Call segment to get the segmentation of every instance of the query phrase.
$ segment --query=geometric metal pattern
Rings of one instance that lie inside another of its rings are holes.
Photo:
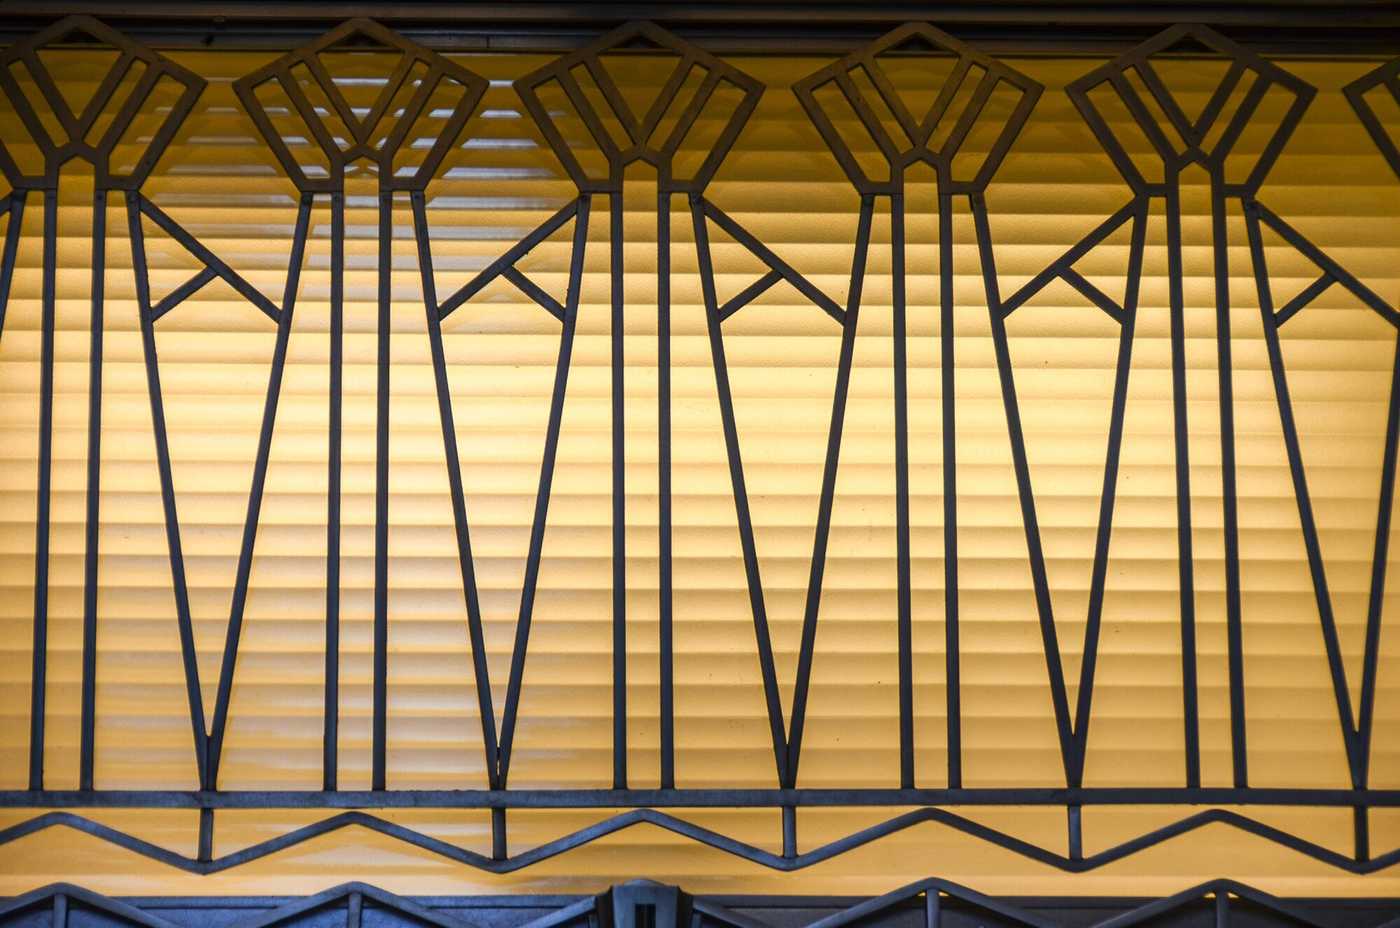
[[[1301,928],[1394,928],[1397,923],[1385,903],[1282,899],[1231,880],[1213,880],[1153,901],[1082,898],[1012,899],[991,897],[945,879],[927,878],[886,894],[854,903],[849,899],[810,897],[695,897],[673,886],[641,880],[616,885],[593,897],[526,896],[502,897],[404,897],[364,883],[346,883],[303,898],[217,898],[115,899],[69,884],[53,884],[0,904],[0,926],[91,924],[176,928],[216,922],[229,928],[358,928],[362,925],[464,927],[485,923],[516,924],[521,928],[596,928],[599,924],[623,928],[767,928],[779,925],[825,928],[864,924],[902,928],[953,928],[968,925],[993,925],[1008,928],[1053,928],[1079,926],[1106,928],[1164,924]],[[784,908],[802,908],[802,921],[794,921]]]
[[[751,115],[764,86],[738,69],[649,23],[624,26],[515,84],[527,111],[577,187],[577,197],[459,289],[440,299],[436,290],[424,191],[487,89],[484,80],[445,58],[364,19],[346,24],[235,83],[236,93],[301,196],[281,301],[271,300],[142,194],[141,186],[202,90],[203,81],[179,66],[86,18],[67,19],[0,54],[0,82],[45,159],[41,174],[24,174],[0,144],[0,167],[12,186],[0,269],[1,332],[28,190],[42,191],[44,204],[40,442],[29,789],[0,793],[0,808],[181,808],[200,811],[199,847],[192,857],[144,841],[66,810],[47,813],[0,832],[0,845],[54,825],[78,830],[194,874],[215,873],[348,826],[367,828],[473,868],[511,872],[642,822],[777,870],[800,869],[923,822],[936,822],[1067,872],[1084,872],[1212,823],[1227,824],[1352,873],[1373,872],[1400,863],[1400,849],[1373,854],[1368,810],[1400,806],[1400,792],[1367,785],[1397,443],[1400,443],[1400,349],[1391,391],[1359,706],[1352,706],[1294,421],[1278,330],[1334,285],[1349,292],[1393,326],[1400,313],[1257,198],[1315,90],[1288,72],[1204,27],[1175,27],[1088,74],[1068,94],[1132,191],[1131,200],[1061,257],[1004,299],[1000,294],[985,190],[1043,89],[1031,79],[929,25],[910,24],[824,68],[792,89],[861,198],[848,298],[843,306],[706,197],[707,185]],[[220,790],[218,777],[260,508],[312,206],[328,197],[332,214],[328,565],[323,790],[282,793]],[[199,790],[100,792],[93,776],[105,196],[124,192]],[[464,790],[392,790],[387,783],[390,215],[395,191],[411,203],[487,765],[487,783]],[[776,789],[687,789],[676,781],[671,637],[670,222],[673,195],[685,196],[694,234],[708,335],[774,756]],[[507,782],[576,326],[589,220],[596,197],[608,197],[611,263],[613,789],[512,789]],[[901,786],[898,789],[804,789],[797,773],[871,225],[877,198],[888,197],[892,220]],[[961,777],[951,224],[955,202],[966,198],[975,230],[1065,784],[1058,788],[966,787]],[[1087,788],[1082,785],[1147,215],[1154,200],[1165,202],[1169,280],[1186,756],[1180,788]],[[1351,789],[1262,788],[1249,786],[1229,324],[1226,205],[1243,209],[1267,352],[1348,763]],[[205,720],[172,480],[153,327],[217,277],[266,315],[277,331],[212,720]],[[492,701],[441,321],[496,279],[506,280],[561,323],[557,361],[505,701],[499,717]],[[725,321],[779,282],[785,282],[841,328],[839,357],[791,714],[784,716],[726,363]],[[1077,704],[1070,706],[1029,471],[1006,319],[1056,279],[1076,289],[1120,329]],[[43,761],[58,173],[65,160],[86,157],[95,167],[81,747],[78,791],[45,790]],[[367,161],[379,176],[372,790],[339,790],[337,783],[340,420],[345,176]],[[906,170],[925,163],[935,170],[941,273],[944,522],[947,557],[948,786],[921,788],[915,768],[904,252]],[[627,165],[646,161],[657,170],[661,778],[657,790],[632,786],[627,772],[622,196]],[[1180,172],[1197,164],[1210,174],[1218,336],[1225,565],[1234,783],[1228,789],[1201,785],[1192,571],[1191,457],[1185,388]],[[228,855],[214,856],[217,808],[478,808],[492,810],[493,852],[488,857],[362,811],[344,812]],[[36,52],[77,30],[122,54],[92,101],[79,115],[67,109]],[[1081,808],[1094,804],[1213,806],[1095,854],[1083,854]],[[1190,120],[1154,68],[1154,57],[1186,40],[1228,62],[1228,71],[1198,119]],[[1354,853],[1338,853],[1224,807],[1250,804],[1354,809]],[[1045,849],[950,811],[947,806],[1040,805],[1066,808],[1068,853]],[[510,853],[506,812],[514,808],[625,809],[604,821],[524,851]],[[780,808],[783,851],[775,853],[687,821],[659,808]],[[797,808],[811,806],[916,806],[915,810],[806,851],[799,851]],[[953,60],[948,78],[925,113],[903,98],[882,70],[881,56],[916,46]],[[634,109],[609,76],[607,56],[642,44],[673,57],[676,64],[645,113]],[[114,172],[108,162],[117,142],[159,79],[169,77],[185,88],[132,172]],[[378,96],[349,100],[327,67],[324,53],[365,43],[399,54]],[[151,301],[143,216],[199,260],[203,269],[160,301]],[[1275,307],[1262,245],[1266,227],[1321,270],[1321,277],[1285,305]],[[1073,266],[1085,253],[1125,226],[1131,231],[1126,293],[1118,300],[1098,289]],[[561,302],[529,278],[519,263],[536,245],[573,222],[567,294]],[[720,230],[757,258],[768,270],[721,305],[716,293],[711,231]],[[674,156],[721,87],[739,92],[739,102],[694,172],[678,171]],[[1277,88],[1292,100],[1243,178],[1230,173],[1235,145],[1261,104]],[[540,95],[554,85],[577,114],[606,168],[590,173]],[[1347,91],[1362,121],[1400,179],[1400,155],[1361,96],[1381,83],[1397,94],[1396,62]],[[1146,172],[1110,128],[1095,94],[1116,94],[1153,148]],[[448,91],[447,121],[416,167],[404,168],[405,139],[439,91]],[[163,924],[68,887],[22,900],[24,906],[52,901],[56,914],[75,900],[141,924]],[[9,67],[22,62],[69,135],[51,140]],[[872,179],[830,103],[852,112],[889,175]],[[95,144],[81,141],[138,61],[147,69]],[[998,117],[1003,120],[983,161],[968,166],[959,158],[968,135]],[[1224,919],[1231,894],[1261,900],[1243,887],[1209,884],[1181,898],[1212,894]],[[365,898],[391,905],[366,886],[338,892],[354,925]],[[960,894],[946,883],[915,884],[905,895]],[[1169,911],[1177,902],[1153,903],[1119,925]],[[868,906],[818,923],[833,928],[870,912]],[[314,149],[326,166],[318,173],[302,156]],[[999,907],[1011,924],[1042,924]],[[425,922],[457,921],[406,908]],[[289,108],[268,103],[267,92],[285,95]]]

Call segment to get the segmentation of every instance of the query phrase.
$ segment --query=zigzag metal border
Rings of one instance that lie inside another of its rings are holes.
[[[1226,825],[1352,874],[1370,874],[1400,863],[1400,848],[1360,861],[1237,812],[1217,808],[1202,811],[1099,852],[1084,856],[1065,856],[944,809],[931,807],[904,813],[802,853],[778,854],[655,809],[628,810],[515,855],[487,856],[365,812],[355,811],[341,813],[223,856],[200,859],[180,854],[73,812],[48,812],[0,831],[0,846],[53,827],[68,827],[182,871],[202,875],[217,873],[284,851],[321,836],[355,825],[475,869],[494,874],[512,873],[632,827],[647,823],[723,853],[784,873],[801,870],[928,821],[991,843],[1025,858],[1074,874],[1094,870],[1212,824]]]
[[[1043,913],[1071,900],[1054,900],[1034,907],[988,895],[941,878],[927,878],[810,921],[802,928],[842,928],[908,909],[922,897],[924,928],[940,928],[945,910],[963,910],[996,917],[999,923],[1034,928],[1055,928],[1061,924],[1083,925],[1082,915],[1063,922]],[[1173,895],[1129,906],[1092,923],[1088,928],[1126,928],[1170,916],[1199,912],[1205,903],[1213,907],[1217,928],[1229,928],[1237,909],[1248,911],[1249,925],[1329,926],[1315,909],[1321,900],[1302,901],[1282,898],[1229,879],[1216,879],[1187,888]],[[711,899],[689,896],[672,887],[641,880],[567,903],[551,896],[540,899],[541,908],[558,903],[558,909],[525,922],[520,928],[553,928],[578,922],[631,928],[637,920],[628,906],[669,896],[678,903],[665,914],[675,915],[674,921],[702,928],[708,923],[726,928],[769,928],[769,922]],[[475,928],[474,923],[443,910],[453,907],[453,897],[413,899],[361,882],[348,882],[306,897],[287,900],[271,899],[244,917],[220,922],[227,928],[267,928],[333,910],[343,910],[346,928],[361,926],[365,909],[376,908],[402,917],[406,922],[449,928]],[[0,924],[48,908],[53,926],[66,925],[72,908],[91,909],[121,924],[158,928],[175,928],[176,923],[151,912],[161,900],[113,898],[69,883],[54,883],[0,904]],[[192,909],[218,909],[217,900],[194,899],[187,906]],[[1383,913],[1375,928],[1397,928],[1400,920]],[[815,899],[809,907],[822,910],[831,906]]]

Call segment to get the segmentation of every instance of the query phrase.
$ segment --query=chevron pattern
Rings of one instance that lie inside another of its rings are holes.
[[[1209,881],[1156,900],[1046,899],[1031,903],[992,897],[948,880],[929,878],[844,908],[828,900],[789,896],[784,903],[824,913],[801,928],[842,928],[846,925],[896,923],[932,928],[969,924],[991,924],[1008,928],[1125,928],[1136,925],[1191,924],[1206,916],[1218,928],[1393,928],[1400,922],[1384,903],[1347,904],[1336,901],[1283,899],[1228,879]],[[89,913],[105,925],[181,928],[215,917],[226,928],[333,928],[358,928],[362,925],[470,928],[494,913],[491,903],[448,897],[414,899],[352,881],[304,898],[240,903],[236,912],[222,910],[220,898],[119,900],[66,883],[49,885],[0,905],[0,926],[67,926],[77,913]],[[636,928],[639,921],[631,908],[639,903],[656,911],[656,928],[769,928],[785,915],[771,901],[723,902],[677,892],[675,888],[637,880],[596,896],[562,904],[554,897],[539,902],[538,908],[557,907],[522,924],[518,928],[560,928],[609,924],[619,928]],[[667,920],[655,901],[673,900]],[[1091,907],[1105,916],[1089,922],[1083,910]],[[773,923],[763,917],[771,908]]]

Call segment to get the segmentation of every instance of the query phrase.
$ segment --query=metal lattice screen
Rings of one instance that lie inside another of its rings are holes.
[[[154,53],[81,18],[8,49],[0,75],[8,197],[3,274],[4,584],[3,847],[20,890],[67,867],[118,875],[145,858],[212,881],[295,879],[327,852],[352,869],[433,883],[476,871],[585,881],[620,870],[748,888],[770,870],[868,892],[928,873],[1058,887],[1057,871],[1086,872],[1080,889],[1228,874],[1372,895],[1400,852],[1400,712],[1386,578],[1396,450],[1396,66],[1370,61],[1267,61],[1206,28],[1177,28],[1114,60],[995,59],[930,26],[911,24],[843,59],[712,55],[652,25],[627,26],[565,56],[437,54],[359,20],[294,53]]]

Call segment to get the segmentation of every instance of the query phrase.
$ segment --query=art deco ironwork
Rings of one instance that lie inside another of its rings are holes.
[[[231,912],[225,899],[119,900],[68,884],[52,884],[0,905],[0,924],[66,926],[71,912],[95,916],[104,924],[166,928],[215,920],[231,928],[359,927],[364,924],[464,928],[504,914],[492,906],[500,900],[441,897],[413,900],[364,883],[347,883],[304,898],[241,900],[238,913]],[[860,903],[801,897],[805,928],[841,928],[848,925],[879,925],[894,928],[959,928],[966,925],[994,925],[1009,928],[1053,928],[1086,925],[1082,900],[1013,901],[988,896],[947,880],[925,879]],[[530,907],[547,911],[523,923],[520,928],[756,928],[795,923],[759,898],[715,898],[690,895],[673,886],[640,880],[618,885],[600,894],[575,899],[544,897]],[[1151,902],[1125,900],[1094,906],[1105,916],[1092,922],[1093,928],[1122,928],[1142,924],[1213,924],[1219,928],[1245,924],[1262,928],[1392,928],[1397,923],[1378,907],[1366,905],[1322,911],[1318,906],[1282,899],[1236,882],[1218,879]]]
[[[930,26],[912,23],[800,81],[793,90],[860,197],[859,220],[845,306],[839,304],[706,197],[707,186],[754,110],[764,87],[744,72],[650,24],[628,25],[525,77],[515,84],[525,108],[577,187],[577,197],[447,298],[438,298],[424,190],[484,94],[486,82],[460,65],[370,22],[353,21],[282,57],[235,85],[240,100],[301,195],[281,302],[273,302],[140,192],[142,184],[197,99],[204,81],[90,19],[69,18],[0,55],[0,83],[43,155],[43,173],[25,175],[7,152],[0,158],[11,192],[0,277],[1,326],[28,192],[43,192],[42,385],[29,788],[0,793],[0,807],[53,810],[0,832],[0,845],[60,824],[195,874],[226,870],[335,830],[359,825],[477,869],[511,872],[639,823],[648,823],[776,870],[800,869],[922,822],[935,822],[1065,871],[1087,871],[1211,823],[1225,823],[1315,859],[1358,874],[1400,863],[1400,849],[1371,853],[1369,809],[1400,806],[1400,792],[1368,786],[1384,584],[1400,412],[1400,350],[1390,397],[1359,707],[1352,710],[1294,419],[1278,330],[1327,288],[1338,285],[1394,326],[1400,313],[1258,199],[1264,179],[1315,93],[1290,73],[1204,27],[1175,27],[1084,76],[1068,93],[1132,191],[1130,201],[1011,296],[1003,298],[984,192],[1043,89],[1025,76]],[[328,549],[323,790],[287,793],[225,790],[218,785],[246,593],[309,220],[316,197],[330,200],[332,227]],[[93,780],[105,197],[120,190],[125,201],[199,789],[185,791],[102,790]],[[395,191],[411,202],[488,776],[457,791],[388,788],[387,623],[390,212]],[[612,328],[613,789],[512,789],[507,783],[595,197],[608,197]],[[804,789],[797,773],[862,287],[876,201],[888,197],[892,223],[901,786],[898,788]],[[774,788],[688,789],[676,779],[671,595],[670,222],[673,196],[685,196],[695,235],[698,267],[775,763]],[[965,785],[962,775],[951,222],[955,203],[966,197],[974,227],[1066,784],[1059,788]],[[1082,785],[1148,208],[1166,203],[1185,737],[1182,786],[1087,788]],[[1246,745],[1225,205],[1243,207],[1265,339],[1351,779],[1349,790],[1250,786]],[[190,615],[154,333],[160,319],[217,278],[230,285],[277,326],[262,422],[212,721],[206,721]],[[514,286],[560,322],[560,342],[505,701],[498,720],[486,656],[442,335],[443,320],[498,278]],[[726,361],[725,321],[780,281],[840,327],[841,341],[791,715],[783,716]],[[1030,476],[1006,319],[1049,284],[1062,279],[1119,325],[1117,360],[1077,704],[1070,706]],[[47,790],[43,776],[58,167],[74,156],[95,165],[81,746],[78,790]],[[342,317],[345,175],[365,161],[377,168],[379,189],[372,790],[338,789],[337,772]],[[657,170],[659,419],[660,753],[659,788],[639,788],[627,776],[622,196],[627,166],[645,161]],[[934,169],[939,247],[948,682],[947,787],[921,787],[914,751],[904,213],[907,171],[923,162]],[[1200,772],[1186,391],[1180,172],[1198,164],[1210,177],[1217,318],[1233,786],[1203,787]],[[69,111],[36,51],[79,31],[121,53],[82,113]],[[1129,841],[1089,855],[1082,851],[1080,812],[1088,804],[1210,806]],[[105,807],[172,808],[199,811],[201,836],[193,855],[168,850],[68,810]],[[1183,41],[1198,43],[1229,64],[1201,116],[1192,122],[1154,69],[1154,57]],[[397,806],[491,809],[493,852],[485,856],[363,811]],[[1356,845],[1349,856],[1223,807],[1253,804],[1352,808]],[[277,807],[346,810],[234,853],[215,855],[216,809]],[[974,804],[1064,806],[1068,815],[1068,853],[1061,854],[981,824],[950,809]],[[388,80],[368,107],[351,105],[320,57],[345,43],[365,43],[399,56]],[[925,114],[908,105],[882,70],[882,54],[916,44],[952,59],[952,71]],[[658,809],[725,806],[781,809],[784,844],[780,853],[746,843]],[[508,809],[570,807],[624,810],[591,826],[529,849],[510,850],[505,817]],[[913,806],[917,808],[819,847],[798,850],[797,811],[802,806]],[[114,145],[161,77],[184,87],[178,101],[131,173],[115,173],[108,162]],[[632,110],[603,60],[640,42],[675,63],[645,113]],[[153,302],[149,287],[143,216],[187,250],[203,268],[168,296]],[[1268,228],[1319,267],[1320,277],[1282,307],[1272,299],[1261,230]],[[710,235],[714,228],[734,239],[768,269],[721,305],[716,294]],[[530,279],[519,263],[541,242],[573,223],[567,293],[562,302]],[[1125,226],[1130,229],[1127,287],[1120,301],[1089,282],[1074,265]],[[1231,179],[1225,165],[1272,87],[1291,96],[1291,104],[1243,179]],[[716,141],[693,172],[679,171],[675,155],[715,94],[725,86],[740,95]],[[1400,61],[1390,63],[1347,89],[1348,98],[1400,179],[1400,153],[1363,95],[1378,85],[1400,98]],[[1131,157],[1095,101],[1105,87],[1124,105],[1155,151],[1159,180]],[[883,179],[866,175],[822,89],[834,84],[890,170]],[[559,89],[605,158],[600,175],[577,158],[541,92]],[[405,141],[435,92],[449,93],[448,117],[417,168],[399,169]],[[319,173],[288,145],[262,93],[281,94],[326,164]],[[996,93],[1012,96],[988,154],[970,167],[958,159]],[[56,113],[68,138],[51,140],[9,67],[22,63]],[[108,905],[69,887],[15,903]],[[139,62],[146,70],[124,103],[114,98],[124,73]],[[121,105],[97,142],[84,141],[99,114]],[[944,884],[917,884],[908,893],[960,892]],[[1246,894],[1242,887],[1208,886],[1193,893]],[[351,889],[350,913],[374,892]]]

